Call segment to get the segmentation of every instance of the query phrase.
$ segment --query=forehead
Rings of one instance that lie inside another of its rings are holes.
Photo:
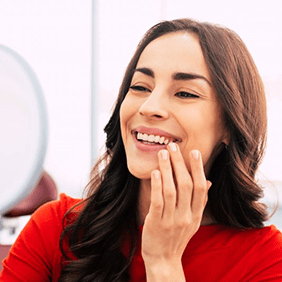
[[[148,67],[154,69],[159,69],[170,71],[171,73],[176,72],[188,72],[197,73],[204,76],[210,80],[210,76],[208,70],[200,44],[197,34],[185,32],[179,31],[181,32],[177,32],[166,34],[156,39],[149,43],[141,54],[137,64],[137,68],[142,67]]]

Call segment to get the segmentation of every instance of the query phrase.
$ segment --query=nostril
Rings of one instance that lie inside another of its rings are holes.
[[[167,116],[164,114],[165,115],[153,113],[140,111],[139,112],[141,116],[145,116],[149,118],[158,119],[163,119]]]
[[[157,118],[162,118],[162,116],[160,115],[154,114],[156,115],[152,115],[155,116]]]
[[[162,119],[163,117],[163,116],[159,114],[155,114],[151,113],[152,114],[148,113],[144,113],[141,111],[139,111],[140,115],[143,116],[150,116],[148,117],[153,118]]]

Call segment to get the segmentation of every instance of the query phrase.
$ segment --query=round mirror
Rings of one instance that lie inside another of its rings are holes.
[[[47,147],[47,113],[43,94],[38,80],[35,74],[26,61],[18,54],[6,46],[0,45],[0,215],[10,210],[13,206],[26,197],[38,181],[43,169],[43,164]]]

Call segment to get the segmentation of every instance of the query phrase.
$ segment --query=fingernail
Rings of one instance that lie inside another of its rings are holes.
[[[163,160],[167,160],[168,158],[168,154],[167,150],[163,150],[162,149],[161,154]]]
[[[177,149],[176,144],[172,142],[171,143],[170,142],[168,146],[170,147],[171,151],[174,151],[174,153]]]
[[[159,179],[160,177],[160,172],[157,170],[153,172],[154,177],[155,179]]]
[[[199,151],[197,150],[193,150],[191,153],[194,159],[197,160],[199,159]]]

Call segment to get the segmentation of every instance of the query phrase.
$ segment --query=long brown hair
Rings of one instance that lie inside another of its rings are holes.
[[[66,226],[60,240],[62,253],[67,257],[63,245],[63,241],[67,240],[70,250],[78,259],[72,261],[63,269],[60,281],[130,281],[128,269],[134,253],[139,231],[138,226],[138,210],[139,180],[129,173],[126,162],[125,152],[121,136],[119,115],[120,107],[129,88],[134,70],[141,54],[147,45],[156,38],[168,33],[180,31],[197,34],[210,73],[211,79],[223,111],[225,124],[229,134],[229,143],[220,153],[214,161],[208,177],[213,184],[209,192],[209,206],[211,214],[218,223],[242,229],[260,227],[267,218],[267,212],[266,207],[258,202],[262,194],[262,190],[255,181],[255,175],[264,152],[266,137],[266,106],[264,88],[256,67],[246,47],[237,34],[226,28],[206,23],[202,23],[188,19],[181,19],[162,22],[154,26],[145,34],[127,68],[112,115],[105,129],[107,135],[106,144],[106,152],[93,169],[91,175],[91,180],[87,188],[87,197],[84,208],[75,223]],[[123,255],[122,247],[126,238],[130,241],[129,255]]]

